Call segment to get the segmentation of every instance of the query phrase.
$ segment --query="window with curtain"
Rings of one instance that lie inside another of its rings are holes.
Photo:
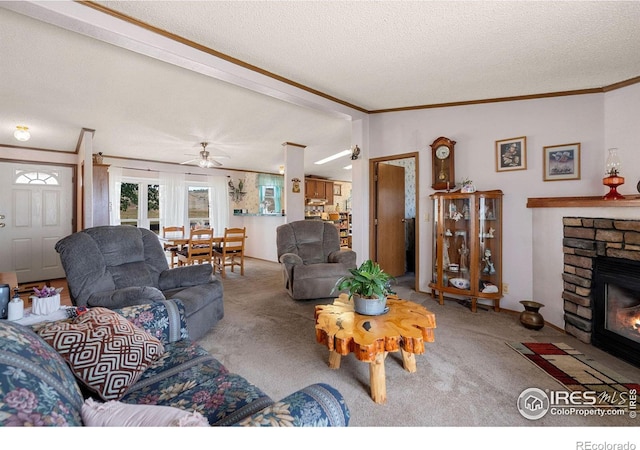
[[[210,215],[209,220],[215,234],[220,235],[224,234],[224,229],[229,226],[229,208],[230,208],[227,182],[227,178],[224,176],[219,176],[209,175],[207,178],[207,182],[209,189],[209,213]]]
[[[121,184],[120,205],[120,223],[124,225],[130,225],[149,229],[157,233],[159,232],[159,184],[149,184],[145,182],[129,182],[125,178]]]
[[[256,182],[259,193],[260,209],[260,213],[265,214],[276,214],[280,212],[282,208],[282,191],[284,184],[284,176],[280,175],[264,174],[260,173],[258,176]]]
[[[210,192],[208,187],[194,186],[188,186],[188,216],[190,228],[210,228],[210,223],[209,216],[210,218],[209,207],[210,203],[209,194]]]
[[[158,233],[162,226],[179,226],[183,225],[187,228],[198,226],[213,227],[215,232],[229,226],[229,200],[227,190],[227,178],[223,176],[207,176],[206,181],[191,180],[187,181],[185,174],[159,172],[158,181],[150,182],[148,178],[124,176],[122,168],[111,166],[109,172],[111,207],[111,225],[127,224],[147,228]]]
[[[187,217],[186,206],[188,194],[187,186],[184,173],[166,173],[162,172],[159,174],[160,186],[160,226],[165,227],[184,226],[188,228],[186,224]]]

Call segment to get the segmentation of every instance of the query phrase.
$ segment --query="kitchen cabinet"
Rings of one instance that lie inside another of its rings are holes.
[[[433,206],[433,226],[432,279],[430,285],[432,298],[438,295],[439,303],[444,304],[444,294],[471,298],[471,310],[476,313],[477,299],[492,300],[495,311],[499,311],[502,292],[502,192],[497,190],[471,193],[450,193],[438,192],[431,195]]]
[[[326,200],[326,204],[331,205],[334,203],[333,190],[333,182],[325,180],[310,178],[305,178],[305,196],[306,200]]]

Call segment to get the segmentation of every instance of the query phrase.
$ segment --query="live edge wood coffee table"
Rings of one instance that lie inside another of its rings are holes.
[[[353,353],[357,359],[370,364],[370,380],[371,396],[374,402],[382,404],[386,402],[386,387],[384,362],[388,352],[402,351],[404,369],[411,373],[416,371],[415,355],[424,353],[424,342],[434,342],[435,315],[419,304],[392,296],[387,299],[388,313],[376,316],[369,316],[355,313],[352,302],[346,294],[341,294],[332,304],[315,306],[316,336],[317,342],[327,346],[330,351],[329,358],[329,368],[339,369],[341,356]]]

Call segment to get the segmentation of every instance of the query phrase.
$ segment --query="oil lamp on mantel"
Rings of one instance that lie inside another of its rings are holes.
[[[604,197],[605,200],[613,200],[622,199],[625,197],[617,192],[617,187],[624,184],[624,178],[619,175],[621,162],[617,152],[618,148],[612,148],[608,150],[608,154],[606,162],[606,172],[607,176],[603,179],[603,185],[607,186],[611,189]]]

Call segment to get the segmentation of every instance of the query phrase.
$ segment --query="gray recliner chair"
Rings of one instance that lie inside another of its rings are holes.
[[[282,266],[285,286],[292,298],[298,300],[336,297],[338,293],[333,291],[336,283],[339,278],[350,275],[349,268],[356,268],[356,254],[353,250],[340,248],[340,237],[337,229],[334,224],[316,220],[301,220],[282,225],[277,228],[277,249],[278,259]]]
[[[174,298],[180,299],[185,305],[188,331],[191,339],[198,340],[224,316],[222,282],[214,274],[211,264],[186,266],[170,269],[162,246],[157,235],[147,229],[128,226],[101,226],[80,231],[59,240],[54,248],[60,255],[68,284],[71,301],[77,306],[116,308]]]

